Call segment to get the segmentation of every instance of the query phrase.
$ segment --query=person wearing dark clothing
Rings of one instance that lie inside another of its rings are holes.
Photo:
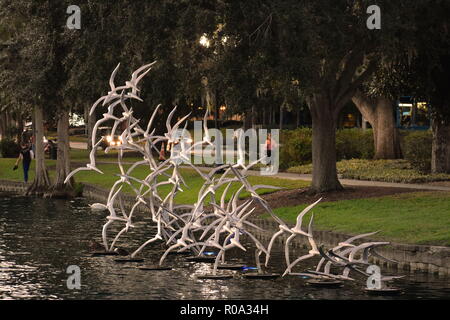
[[[49,158],[53,160],[56,160],[57,158],[57,144],[52,141],[53,140],[48,140],[46,147],[45,146],[44,151],[49,153]]]
[[[23,144],[21,147],[20,153],[18,158],[17,159],[14,167],[13,170],[16,170],[21,159],[22,160],[24,176],[24,181],[27,182],[28,180],[28,173],[33,155],[33,151],[31,150],[31,146],[28,144]]]

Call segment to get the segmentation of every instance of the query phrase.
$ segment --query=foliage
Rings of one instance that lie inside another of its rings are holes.
[[[280,142],[280,164],[281,168],[285,168],[300,164],[310,163],[312,159],[312,130],[309,128],[301,128],[294,130],[285,130],[281,131]]]
[[[11,140],[4,139],[0,140],[0,152],[4,158],[14,158],[18,157],[20,151],[20,147],[16,142],[12,140]]]
[[[338,130],[336,134],[336,146],[337,158],[338,160],[358,158],[359,159],[373,159],[374,154],[373,130],[363,130],[356,128],[353,129],[348,129]]]
[[[421,172],[430,172],[431,168],[432,137],[432,133],[429,131],[414,131],[407,135],[403,139],[403,150],[405,159],[409,160],[409,161],[414,168]]]
[[[282,106],[288,110],[301,107],[326,96],[329,105],[318,103],[312,113],[314,119],[326,117],[325,122],[333,125],[333,116],[350,99],[354,90],[374,71],[371,67],[381,61],[387,69],[380,69],[374,80],[382,85],[380,90],[401,85],[395,76],[407,68],[407,62],[390,69],[413,55],[405,51],[416,51],[420,58],[414,66],[423,66],[418,77],[407,77],[408,86],[414,88],[413,78],[430,87],[417,89],[425,96],[432,96],[433,109],[444,115],[450,109],[441,102],[448,100],[446,87],[448,52],[448,1],[393,0],[335,0],[331,6],[329,0],[252,0],[244,1],[222,0],[207,1],[195,0],[138,1],[134,0],[100,1],[86,0],[78,1],[82,14],[82,30],[68,30],[65,25],[67,3],[47,0],[0,0],[0,98],[2,105],[18,110],[26,116],[33,105],[44,106],[48,117],[52,117],[57,107],[69,107],[79,113],[108,91],[107,78],[120,61],[122,66],[117,75],[117,83],[121,83],[140,65],[158,60],[149,80],[142,81],[141,93],[146,104],[133,103],[134,116],[145,121],[157,103],[163,105],[158,127],[165,126],[162,121],[175,104],[179,106],[176,116],[189,110],[196,115],[205,90],[201,81],[206,77],[219,103],[227,104],[227,112],[247,115],[262,110],[273,112]],[[338,158],[370,157],[369,137],[349,134],[337,137]],[[286,165],[310,162],[308,136],[297,132],[298,142],[288,138],[286,151],[282,156]],[[382,8],[382,31],[366,28],[367,6],[375,4]],[[199,45],[199,38],[205,34],[211,42],[210,48]],[[99,114],[104,113],[104,108],[97,108]]]
[[[424,183],[436,181],[450,181],[450,174],[426,174],[419,171],[414,168],[408,160],[374,160],[352,159],[350,160],[344,160],[337,162],[337,168],[338,172],[342,178],[347,179],[377,181],[399,183]],[[311,164],[310,164],[288,168],[287,172],[303,174],[311,174],[313,169]]]
[[[312,130],[308,128],[300,128],[295,130],[282,130],[280,140],[280,166],[284,168],[311,163],[312,157]],[[351,159],[355,158],[368,159],[372,159],[374,152],[373,135],[372,130],[364,130],[356,129],[346,129],[338,130],[336,134],[336,150],[338,159]]]
[[[74,193],[75,197],[81,197],[83,194],[84,185],[81,183],[76,182],[74,186]]]

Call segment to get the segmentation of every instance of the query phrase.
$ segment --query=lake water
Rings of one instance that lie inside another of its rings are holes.
[[[114,261],[114,257],[91,257],[88,246],[90,240],[100,241],[102,227],[106,214],[102,212],[92,212],[83,198],[70,201],[32,198],[2,193],[0,197],[0,299],[297,299],[450,299],[450,278],[420,273],[405,273],[406,278],[396,281],[395,286],[402,288],[404,292],[401,296],[387,297],[375,297],[366,294],[364,290],[364,279],[349,283],[338,289],[315,288],[306,285],[304,278],[291,276],[274,280],[249,280],[241,277],[242,271],[226,271],[234,274],[234,278],[229,280],[199,280],[195,276],[211,272],[212,264],[187,262],[185,255],[170,255],[165,263],[175,269],[168,271],[143,271],[136,268],[139,264],[119,264]],[[135,248],[146,239],[150,238],[155,231],[148,218],[143,217],[135,224],[136,228],[126,234],[118,245],[123,248]],[[66,283],[68,275],[66,271],[71,264],[81,267],[81,290],[68,290]],[[226,254],[231,262],[239,262],[254,267],[253,249],[245,253],[236,250]],[[274,247],[270,272],[281,272],[285,264],[281,247]],[[146,263],[156,263],[163,251],[159,244],[143,251],[142,257],[146,259]],[[383,269],[383,274],[398,274],[398,271]],[[315,261],[310,261],[305,265],[305,269],[312,267]]]

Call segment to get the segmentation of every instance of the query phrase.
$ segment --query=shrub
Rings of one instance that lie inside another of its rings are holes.
[[[280,141],[281,144],[280,149],[280,167],[283,168],[310,163],[312,160],[312,130],[309,128],[299,128],[295,130],[284,130],[281,132]]]
[[[7,158],[13,158],[18,157],[20,151],[20,147],[15,141],[7,139],[4,139],[0,141],[0,151],[2,155],[2,157]]]
[[[427,130],[428,131],[416,131],[408,132],[403,134],[402,142],[402,146],[404,154],[404,158],[410,162],[413,167],[421,172],[430,172],[431,168],[432,139],[432,135],[431,131]]]
[[[228,128],[241,128],[243,126],[243,122],[242,121],[232,120],[226,120],[221,123],[221,127]]]
[[[337,160],[350,159],[358,158],[359,159],[372,159],[374,155],[374,149],[373,130],[363,130],[355,128],[353,129],[348,129],[338,130],[336,134],[336,144]]]
[[[281,145],[280,152],[280,164],[281,168],[285,168],[294,166],[298,166],[311,163],[312,159],[312,130],[309,128],[301,128],[293,130],[282,130],[280,140]],[[336,137],[336,144],[337,160],[358,158],[363,159],[371,159],[374,154],[374,149],[373,134],[372,130],[350,129],[337,130]]]
[[[84,185],[81,183],[75,182],[74,189],[74,193],[76,197],[81,197],[83,195]]]
[[[450,174],[424,174],[413,168],[409,161],[405,160],[371,160],[353,159],[351,160],[344,160],[337,162],[337,169],[342,178],[348,179],[365,180],[390,182],[403,183],[425,183],[435,181],[448,181],[450,178]],[[312,165],[310,164],[290,168],[286,171],[293,173],[308,174],[312,174]]]

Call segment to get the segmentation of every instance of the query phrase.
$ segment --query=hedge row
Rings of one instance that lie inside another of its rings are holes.
[[[337,168],[338,172],[342,178],[350,179],[363,180],[379,181],[401,183],[425,183],[435,181],[446,181],[450,180],[450,174],[425,174],[417,170],[412,166],[410,161],[404,160],[375,160],[353,159],[351,160],[344,160],[337,162]],[[289,168],[287,171],[292,173],[311,174],[313,169],[311,164],[306,164]]]
[[[13,158],[18,157],[20,150],[20,146],[15,141],[6,139],[2,139],[1,141],[0,139],[0,152],[3,158]]]
[[[312,163],[312,130],[309,128],[299,128],[294,130],[286,130],[281,132],[280,141],[281,146],[280,151],[280,165],[285,168]],[[357,158],[362,159],[371,159],[374,154],[373,130],[349,129],[337,130],[336,137],[336,144],[337,160]]]
[[[299,128],[294,130],[285,130],[281,132],[280,141],[281,146],[280,151],[280,166],[285,169],[286,168],[305,165],[312,163],[312,130],[309,128]],[[372,159],[374,155],[374,148],[373,131],[370,129],[364,130],[355,128],[338,130],[336,134],[336,149],[337,161],[353,159]],[[401,131],[401,146],[404,154],[404,158],[410,162],[413,168],[421,172],[427,172],[430,170],[431,156],[431,146],[432,136],[430,131],[405,131]]]
[[[432,138],[432,131],[410,131],[408,132],[402,132],[402,147],[404,158],[410,162],[413,168],[421,172],[426,173],[431,171]]]

